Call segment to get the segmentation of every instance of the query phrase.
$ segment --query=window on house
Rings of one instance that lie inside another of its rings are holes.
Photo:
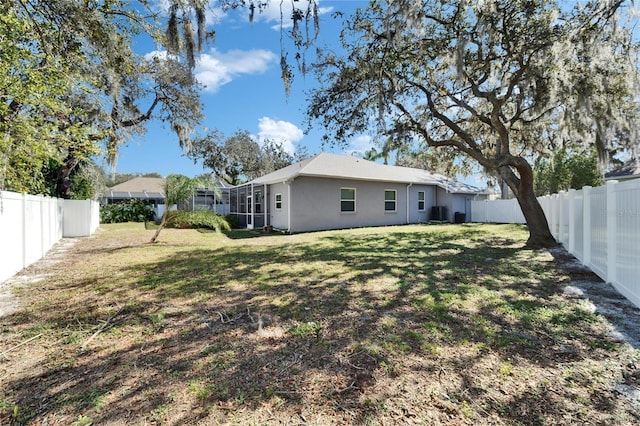
[[[386,212],[395,212],[397,209],[397,194],[396,190],[385,190],[385,203],[384,208]]]
[[[418,194],[418,210],[420,211],[424,211],[425,209],[425,192],[423,191],[419,191]]]
[[[356,212],[356,192],[355,188],[341,188],[340,192],[341,200],[340,198],[341,204],[341,212]]]
[[[282,207],[282,194],[275,194],[275,209],[276,209],[280,210]]]
[[[254,196],[255,202],[255,213],[262,213],[262,196],[261,191],[255,191],[255,198]]]

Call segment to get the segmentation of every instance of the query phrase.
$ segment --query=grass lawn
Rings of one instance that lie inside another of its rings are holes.
[[[561,290],[570,280],[548,252],[523,249],[527,234],[524,227],[513,225],[426,225],[265,236],[240,231],[225,235],[187,230],[163,230],[158,245],[147,244],[153,233],[140,224],[103,225],[96,237],[80,240],[69,254],[45,279],[17,289],[20,310],[0,319],[0,424],[96,425],[189,424],[352,424],[375,425],[418,424],[626,425],[640,422],[638,414],[614,389],[635,373],[637,351],[608,337],[609,324],[580,299],[566,297]]]

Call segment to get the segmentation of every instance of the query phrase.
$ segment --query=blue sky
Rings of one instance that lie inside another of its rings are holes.
[[[317,123],[306,135],[305,111],[308,91],[317,86],[316,77],[312,74],[304,76],[296,72],[289,97],[286,97],[280,74],[280,0],[271,0],[270,7],[255,17],[254,23],[249,23],[247,14],[225,14],[220,11],[209,11],[208,23],[216,32],[216,40],[205,49],[199,59],[196,69],[196,76],[206,87],[201,93],[205,117],[202,125],[207,129],[218,129],[228,137],[239,130],[247,130],[259,140],[266,138],[282,142],[292,153],[297,145],[304,145],[311,155],[324,151],[347,154],[364,151],[372,146],[368,136],[356,137],[343,147],[323,147],[320,142],[324,131]],[[152,122],[144,136],[129,140],[121,149],[116,171],[123,173],[142,173],[157,172],[165,176],[171,173],[180,173],[191,177],[209,171],[186,157],[179,146],[177,138],[168,127],[159,122]],[[368,2],[364,0],[320,0],[320,34],[316,43],[319,47],[336,46],[341,27],[341,18],[333,18],[333,12],[340,11],[349,14],[357,8],[366,6]],[[141,44],[133,48],[140,54],[151,54],[156,46]],[[481,186],[485,184],[466,178],[465,182]],[[300,8],[306,8],[306,0],[296,1]],[[291,0],[286,0],[281,3],[290,10]],[[312,50],[307,57],[309,62],[313,62],[314,54]],[[296,53],[289,46],[290,58]]]

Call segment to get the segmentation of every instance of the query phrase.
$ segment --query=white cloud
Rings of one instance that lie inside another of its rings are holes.
[[[165,50],[154,50],[144,55],[144,58],[149,61],[151,61],[155,59],[160,60],[166,60],[169,56],[167,51]]]
[[[371,136],[365,135],[361,135],[351,139],[347,149],[345,149],[345,153],[349,155],[354,155],[363,156],[366,151],[370,149],[374,146],[373,141]]]
[[[271,51],[259,49],[254,49],[246,51],[240,50],[233,50],[223,53],[213,49],[210,53],[202,54],[198,60],[195,72],[197,80],[205,86],[205,92],[214,93],[223,85],[228,83],[238,76],[245,74],[261,74],[265,72],[271,64],[277,62],[277,56]]]
[[[257,21],[263,21],[269,23],[277,23],[271,28],[278,30],[280,29],[280,25],[282,24],[283,28],[291,28],[293,24],[291,18],[294,4],[297,9],[299,9],[306,13],[309,4],[309,0],[299,0],[294,3],[293,1],[289,0],[283,1],[272,1],[260,12],[256,11],[254,18]],[[330,13],[333,9],[333,7],[320,7],[320,0],[318,0],[318,11],[319,15]]]
[[[197,61],[195,72],[195,78],[204,85],[204,92],[214,93],[222,86],[228,83],[240,75],[262,74],[268,69],[271,64],[278,62],[278,57],[271,51],[259,49],[254,49],[245,51],[241,50],[231,50],[225,53],[218,52],[214,49],[209,53],[200,55]],[[155,50],[144,55],[145,59],[150,60],[164,60],[169,56],[166,50]]]
[[[263,117],[259,119],[258,129],[259,127],[258,140],[261,143],[268,139],[272,140],[276,142],[283,143],[284,150],[293,155],[295,151],[295,143],[301,140],[304,136],[304,132],[294,124],[286,121],[281,120],[277,121],[268,117]]]

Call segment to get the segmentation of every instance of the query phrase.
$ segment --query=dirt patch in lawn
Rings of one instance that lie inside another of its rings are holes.
[[[578,424],[631,425],[640,422],[638,399],[638,311],[562,251],[531,251],[522,248],[527,232],[519,226],[461,225],[395,227],[233,240],[219,235],[167,229],[159,245],[146,244],[152,233],[132,224],[106,226],[98,236],[77,241],[56,264],[37,263],[20,275],[25,283],[13,289],[18,305],[0,319],[0,424],[168,424],[448,424]],[[28,282],[27,275],[43,276],[38,282]]]

